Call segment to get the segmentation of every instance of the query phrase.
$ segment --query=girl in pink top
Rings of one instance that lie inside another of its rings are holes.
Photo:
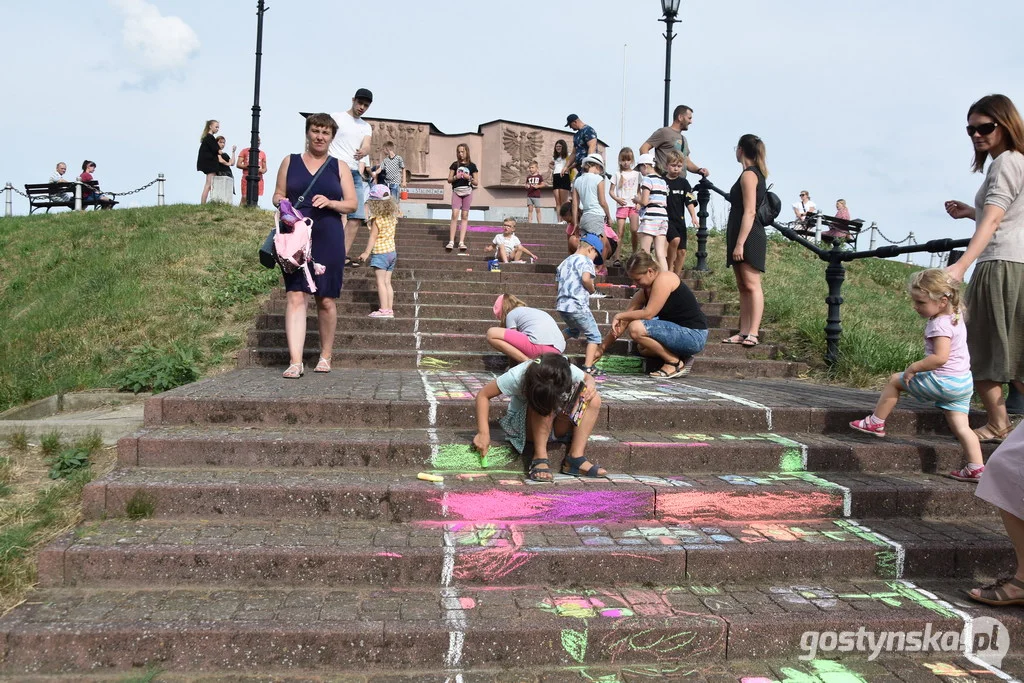
[[[850,427],[858,431],[880,437],[885,437],[885,420],[895,407],[901,392],[905,392],[922,401],[932,403],[944,412],[949,427],[959,440],[969,464],[948,475],[962,481],[977,482],[984,470],[980,441],[969,425],[968,416],[973,389],[966,328],[961,315],[959,283],[951,278],[943,269],[929,269],[912,274],[908,287],[915,311],[928,321],[925,328],[925,347],[926,357],[909,365],[904,372],[892,374],[878,401],[874,413],[865,418],[851,422]]]

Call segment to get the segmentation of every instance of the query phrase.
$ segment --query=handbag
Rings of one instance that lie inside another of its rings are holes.
[[[274,268],[278,262],[274,245],[274,239],[277,229],[276,225],[270,229],[270,231],[260,247],[258,253],[259,261],[265,268],[270,269]],[[327,159],[324,163],[316,172],[313,176],[309,184],[293,205],[296,208],[300,208],[321,174],[329,164],[331,158],[329,155]]]

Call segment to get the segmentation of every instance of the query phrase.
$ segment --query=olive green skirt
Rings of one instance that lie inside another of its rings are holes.
[[[971,368],[974,379],[1006,383],[1012,380],[1024,380],[1024,263],[996,260],[978,264],[970,281],[964,301],[968,336],[967,341],[971,359]]]

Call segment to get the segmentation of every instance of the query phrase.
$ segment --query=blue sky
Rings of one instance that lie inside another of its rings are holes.
[[[1024,108],[1023,3],[998,0],[975,6],[947,0],[834,2],[739,0],[700,3],[683,0],[673,53],[672,104],[685,103],[696,111],[689,137],[694,160],[712,170],[712,181],[727,190],[740,172],[732,151],[739,135],[752,131],[767,141],[770,180],[787,205],[805,188],[823,208],[844,196],[854,216],[877,221],[887,235],[900,239],[912,229],[921,239],[970,236],[971,224],[946,218],[941,206],[946,198],[972,199],[981,177],[970,173],[971,148],[964,129],[967,106],[985,93],[1004,92]],[[617,151],[624,120],[625,143],[637,148],[662,119],[664,39],[657,0],[532,1],[460,3],[456,12],[441,2],[342,3],[320,0],[271,0],[265,23],[261,129],[272,170],[303,142],[298,111],[346,109],[356,87],[369,87],[376,97],[368,115],[431,121],[446,133],[473,130],[480,122],[503,118],[558,127],[569,112],[579,113]],[[57,0],[51,3],[5,2],[0,38],[7,55],[7,104],[0,111],[0,182],[24,183],[45,180],[58,159],[77,169],[84,158],[94,159],[103,186],[116,191],[132,189],[165,172],[169,202],[197,202],[203,184],[194,162],[204,119],[218,118],[230,144],[248,145],[253,83],[256,0],[100,0],[87,4]],[[626,43],[626,106],[622,117],[623,48]],[[53,77],[26,79],[28,65]],[[156,202],[152,190],[137,199],[144,204]],[[17,198],[16,212],[26,212],[25,201]]]

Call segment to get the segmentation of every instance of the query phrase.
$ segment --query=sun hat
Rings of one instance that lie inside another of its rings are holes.
[[[645,164],[654,166],[655,162],[655,156],[653,152],[649,152],[638,156],[634,169],[639,166]]]
[[[588,244],[597,251],[597,256],[594,260],[595,265],[601,265],[603,262],[603,254],[602,254],[604,245],[601,239],[597,234],[587,233],[581,237],[581,242]]]
[[[583,160],[581,165],[584,167],[589,163],[595,163],[600,165],[603,171],[605,165],[604,160],[600,154],[594,153],[586,156]]]
[[[391,195],[389,187],[382,184],[378,184],[372,186],[369,192],[368,198],[374,200],[390,199]]]
[[[495,317],[499,319],[501,318],[504,297],[503,293],[496,298],[493,307],[493,312]]]

